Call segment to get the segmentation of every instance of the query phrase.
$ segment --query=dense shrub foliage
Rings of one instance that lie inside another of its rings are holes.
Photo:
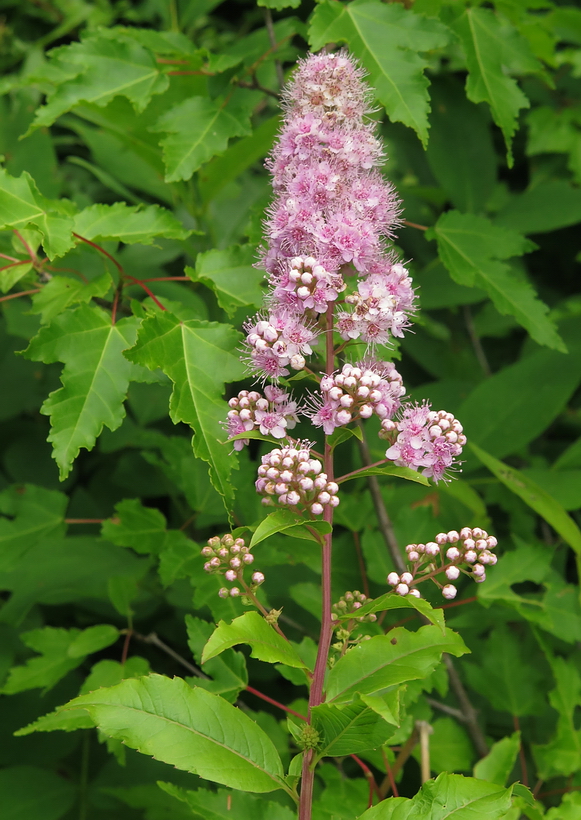
[[[581,216],[581,9],[557,0],[411,0],[407,1],[195,0],[0,0],[0,328],[1,340],[0,459],[0,815],[29,820],[293,820],[321,820],[445,818],[460,820],[575,820],[581,816],[581,693],[579,568],[581,559],[581,302],[577,283]],[[324,95],[310,72],[340,60],[361,68]],[[422,573],[439,582],[415,588]]]

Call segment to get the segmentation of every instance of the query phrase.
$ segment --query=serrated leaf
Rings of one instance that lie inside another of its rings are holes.
[[[31,485],[26,485],[5,490],[0,494],[0,510],[11,518],[0,518],[0,571],[5,573],[14,570],[18,563],[35,545],[51,536],[64,535],[65,530],[64,517],[68,501],[67,497],[60,493]]]
[[[387,476],[392,476],[424,485],[429,487],[430,483],[427,478],[417,471],[406,467],[400,467],[388,462],[385,466],[374,466],[358,470],[353,474],[348,474],[345,476],[337,478],[337,483],[341,483],[362,477],[374,475]]]
[[[529,107],[529,101],[505,68],[518,66],[519,73],[541,72],[542,67],[533,56],[526,40],[511,24],[502,20],[492,10],[481,8],[468,8],[450,25],[460,38],[467,59],[468,75],[466,86],[467,96],[474,103],[487,102],[490,106],[493,118],[503,133],[507,149],[508,166],[512,167],[512,139],[516,130],[518,113],[521,109]]]
[[[86,208],[74,217],[74,231],[86,239],[93,240],[97,239],[102,240],[115,239],[126,244],[140,244],[151,245],[157,237],[182,240],[190,234],[171,212],[157,205],[143,206],[129,206],[122,202],[117,202],[112,205],[96,204]]]
[[[363,616],[370,613],[399,609],[412,608],[421,614],[433,624],[438,626],[444,634],[445,629],[444,616],[442,609],[433,609],[427,600],[415,598],[414,596],[400,596],[393,592],[389,592],[377,598],[369,601],[357,610],[357,616]],[[353,616],[343,615],[340,620],[347,620]]]
[[[225,382],[235,381],[243,377],[245,369],[235,351],[240,335],[229,325],[196,320],[181,322],[168,311],[144,319],[135,347],[125,353],[128,359],[151,370],[162,369],[174,384],[170,405],[170,415],[174,423],[182,421],[190,425],[194,431],[193,445],[196,456],[209,463],[212,485],[223,497],[227,509],[231,507],[233,496],[230,474],[235,465],[224,444],[225,438],[222,422],[225,418],[225,405],[222,399]]]
[[[160,675],[127,680],[116,686],[78,697],[61,708],[86,710],[100,730],[108,736],[122,741],[128,746],[178,768],[227,786],[245,791],[264,793],[285,787],[281,760],[271,740],[249,717],[223,699],[200,688],[191,688],[180,678],[167,678]]]
[[[163,545],[166,534],[166,519],[159,510],[148,507],[144,507],[138,499],[125,499],[117,504],[115,508],[115,515],[111,518],[104,521],[101,530],[102,536],[118,546],[130,547],[143,554],[158,553]]]
[[[498,223],[512,230],[527,234],[549,232],[581,222],[581,191],[564,180],[548,180],[511,197],[495,218]]]
[[[103,108],[115,97],[119,95],[127,98],[138,112],[143,111],[153,95],[163,93],[169,86],[169,78],[162,74],[153,54],[134,40],[118,32],[109,37],[105,31],[89,35],[85,40],[54,50],[49,68],[56,69],[47,76],[55,80],[55,89],[48,94],[46,104],[38,109],[31,128],[50,125],[60,116],[82,102],[92,103]]]
[[[358,754],[364,751],[377,748],[385,743],[394,732],[394,727],[389,725],[381,716],[360,699],[354,703],[341,708],[335,705],[325,703],[311,709],[313,727],[321,733],[321,746],[316,750],[317,757],[333,757],[351,754]]]
[[[285,639],[255,611],[250,611],[233,620],[230,625],[221,620],[203,649],[202,664],[217,656],[226,649],[239,644],[248,644],[252,650],[251,656],[269,663],[281,663],[296,668],[305,669],[306,665],[290,643]]]
[[[461,285],[481,288],[486,291],[500,313],[512,315],[538,343],[564,352],[566,348],[553,323],[547,316],[548,307],[538,298],[531,284],[515,277],[508,265],[500,261],[523,254],[532,249],[530,243],[522,236],[511,230],[494,225],[486,218],[470,214],[461,214],[455,210],[444,213],[427,236],[437,239],[439,255],[454,281]]]
[[[267,538],[278,533],[285,533],[292,529],[292,536],[317,542],[316,536],[308,530],[307,526],[320,534],[325,534],[333,531],[329,522],[305,520],[295,513],[288,509],[281,509],[269,514],[258,526],[254,532],[249,546],[253,547]]]
[[[51,627],[33,630],[23,634],[21,638],[27,646],[40,654],[30,659],[22,666],[13,667],[5,684],[1,691],[5,694],[12,694],[36,688],[50,689],[70,671],[80,665],[87,655],[109,646],[117,640],[119,633],[115,627],[108,625],[99,625],[83,630],[73,629],[69,630]]]
[[[91,451],[104,426],[113,431],[121,425],[125,414],[123,405],[131,372],[131,366],[121,353],[135,342],[139,321],[136,317],[124,318],[112,326],[110,316],[95,306],[82,305],[58,316],[33,339],[25,352],[26,358],[47,363],[60,361],[65,364],[61,379],[63,387],[52,393],[42,406],[41,413],[51,416],[51,431],[49,438],[53,445],[53,457],[59,466],[61,480],[68,476],[74,460],[82,447]]]
[[[577,555],[581,557],[581,531],[575,522],[567,513],[559,503],[532,481],[515,468],[511,467],[496,459],[474,444],[469,444],[471,448],[478,458],[507,488],[518,496],[530,507],[554,528],[557,533],[570,545]]]
[[[429,110],[428,82],[423,73],[428,61],[417,53],[444,47],[449,40],[449,31],[438,21],[418,13],[410,14],[402,5],[381,3],[376,0],[359,0],[346,4],[326,0],[316,7],[311,19],[309,31],[309,41],[312,51],[317,51],[328,43],[345,42],[369,73],[369,81],[391,120],[401,122],[415,130],[426,146],[429,126],[427,117]]]
[[[491,783],[455,774],[441,773],[437,779],[427,781],[413,799],[401,798],[389,798],[360,815],[360,820],[441,820],[501,820],[512,806],[512,788],[506,789]]]
[[[257,0],[257,5],[261,7],[265,7],[279,11],[285,8],[297,8],[300,6],[301,0]]]
[[[239,307],[261,307],[264,297],[264,290],[260,287],[265,272],[255,269],[256,253],[255,248],[248,246],[235,246],[225,250],[211,250],[197,255],[195,269],[187,266],[185,272],[194,282],[199,281],[206,285],[214,291],[219,304],[231,318]]]
[[[245,690],[248,684],[248,675],[245,656],[240,652],[228,648],[218,656],[204,663],[204,673],[210,676],[211,680],[198,679],[196,683],[214,694],[218,694],[233,703],[237,700],[241,691]],[[186,624],[188,636],[188,644],[197,662],[202,664],[202,654],[204,647],[214,630],[211,624],[186,614]]]
[[[87,303],[94,297],[104,297],[111,286],[112,282],[109,272],[105,272],[89,282],[61,276],[55,276],[44,286],[40,292],[33,295],[30,313],[35,314],[41,314],[42,324],[49,324],[55,316],[62,312],[69,306],[79,302]]]
[[[72,235],[73,221],[70,214],[76,210],[63,201],[59,202],[48,200],[40,194],[33,179],[27,172],[23,172],[18,178],[10,176],[4,169],[0,167],[0,228],[24,229],[32,225],[40,231],[44,250],[51,261],[57,257],[62,256],[74,246],[75,241]]]
[[[358,692],[362,695],[380,693],[398,684],[427,677],[437,665],[444,651],[459,657],[468,651],[460,636],[448,629],[443,635],[437,626],[423,626],[415,634],[400,627],[393,629],[386,635],[375,636],[359,644],[338,660],[328,674],[326,684],[327,702],[350,703]]]
[[[190,813],[188,817],[192,820],[232,820],[232,818],[252,818],[252,820],[295,820],[295,813],[288,807],[253,795],[237,791],[228,791],[221,789],[214,791],[207,789],[187,790],[170,783],[166,783],[158,781],[158,785],[163,791],[186,804]]]
[[[196,96],[185,100],[166,112],[150,130],[169,134],[161,142],[166,170],[166,182],[174,182],[180,180],[188,180],[201,166],[215,155],[223,153],[227,148],[229,139],[236,136],[247,136],[251,131],[247,112],[223,101],[215,101],[206,97]]]

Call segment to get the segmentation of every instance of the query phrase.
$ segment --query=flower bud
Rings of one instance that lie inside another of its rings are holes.
[[[452,581],[457,580],[460,575],[460,569],[456,566],[451,566],[446,569],[445,573],[448,580]]]
[[[263,583],[265,579],[264,573],[260,572],[254,572],[252,576],[252,582],[255,584],[259,585]]]
[[[225,574],[225,579],[230,582],[231,582],[235,581],[237,577],[237,573],[232,568],[231,570],[227,570]]]
[[[451,584],[447,584],[449,585],[444,586],[442,590],[442,594],[445,599],[451,600],[455,598],[457,593],[457,590],[455,586]]]
[[[400,579],[399,575],[394,572],[392,572],[388,574],[387,579],[387,583],[391,585],[391,586],[395,586],[399,583]]]
[[[413,575],[409,572],[404,572],[400,577],[401,582],[408,585],[413,581]]]
[[[401,584],[398,584],[395,590],[396,593],[402,596],[404,596],[408,594],[410,590],[409,591],[409,586],[403,583],[399,583]]]

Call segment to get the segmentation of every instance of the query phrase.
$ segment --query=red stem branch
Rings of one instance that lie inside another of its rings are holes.
[[[295,711],[281,703],[271,698],[267,695],[257,690],[250,686],[246,686],[246,691],[267,702],[277,707],[286,712],[306,721],[307,717]]]
[[[38,289],[29,290],[16,293],[7,295],[7,296],[0,297],[0,302],[6,301],[26,295],[34,294],[40,292],[41,288],[36,288]]]

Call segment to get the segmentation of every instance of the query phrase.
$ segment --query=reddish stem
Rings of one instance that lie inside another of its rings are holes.
[[[110,254],[103,248],[101,246],[74,232],[73,231],[73,236],[92,247],[109,259],[116,267],[121,277],[125,277],[125,272],[123,268],[119,262]]]
[[[18,260],[14,257],[1,253],[0,254],[0,258],[6,259],[13,262],[17,262]]]
[[[191,281],[190,277],[186,276],[172,276],[168,277],[162,277],[150,278],[139,280],[141,282],[152,282],[175,281]]]
[[[383,466],[389,463],[393,463],[388,459],[384,459],[357,469],[346,474],[336,479],[336,483],[340,484],[349,479],[364,471],[369,469],[375,467]]]
[[[18,238],[33,261],[33,264],[39,262],[35,252],[29,244],[23,237],[18,230],[14,229],[14,235]]]
[[[140,280],[128,274],[125,274],[126,278],[130,280],[134,284],[139,286],[143,288],[143,289],[160,309],[162,311],[166,311],[166,309],[160,301],[156,297],[150,289]]]
[[[521,769],[522,782],[528,789],[529,783],[528,774],[524,749],[522,741],[522,734],[521,736],[521,741],[519,745],[519,758]],[[518,716],[514,715],[513,716],[514,729],[520,733],[520,724]]]
[[[66,524],[102,524],[106,519],[75,518],[69,518],[64,520]]]
[[[257,690],[250,686],[246,686],[246,691],[267,702],[277,707],[286,712],[306,721],[307,717],[293,710],[281,703],[271,698],[267,695]]]
[[[111,317],[111,325],[115,325],[116,320],[116,316],[118,305],[120,294],[120,290],[118,286],[115,290],[115,292],[112,306]]]
[[[28,259],[26,260],[16,261],[9,264],[0,268],[0,271],[6,270],[11,268],[14,267],[25,264],[30,264],[32,263],[32,259]],[[3,258],[7,258],[9,257],[5,257]]]
[[[415,228],[423,231],[427,231],[429,228],[426,226],[406,220],[403,221],[406,226],[413,227]]]
[[[34,294],[40,292],[43,288],[36,288],[38,289],[29,290],[16,293],[5,296],[0,298],[0,302],[6,301],[26,295]]]
[[[126,633],[122,652],[121,661],[121,665],[124,665],[127,659],[129,647],[133,631],[129,628]]]
[[[387,776],[392,793],[394,797],[398,797],[399,793],[396,785],[392,770],[387,755],[382,748],[382,754]]]

